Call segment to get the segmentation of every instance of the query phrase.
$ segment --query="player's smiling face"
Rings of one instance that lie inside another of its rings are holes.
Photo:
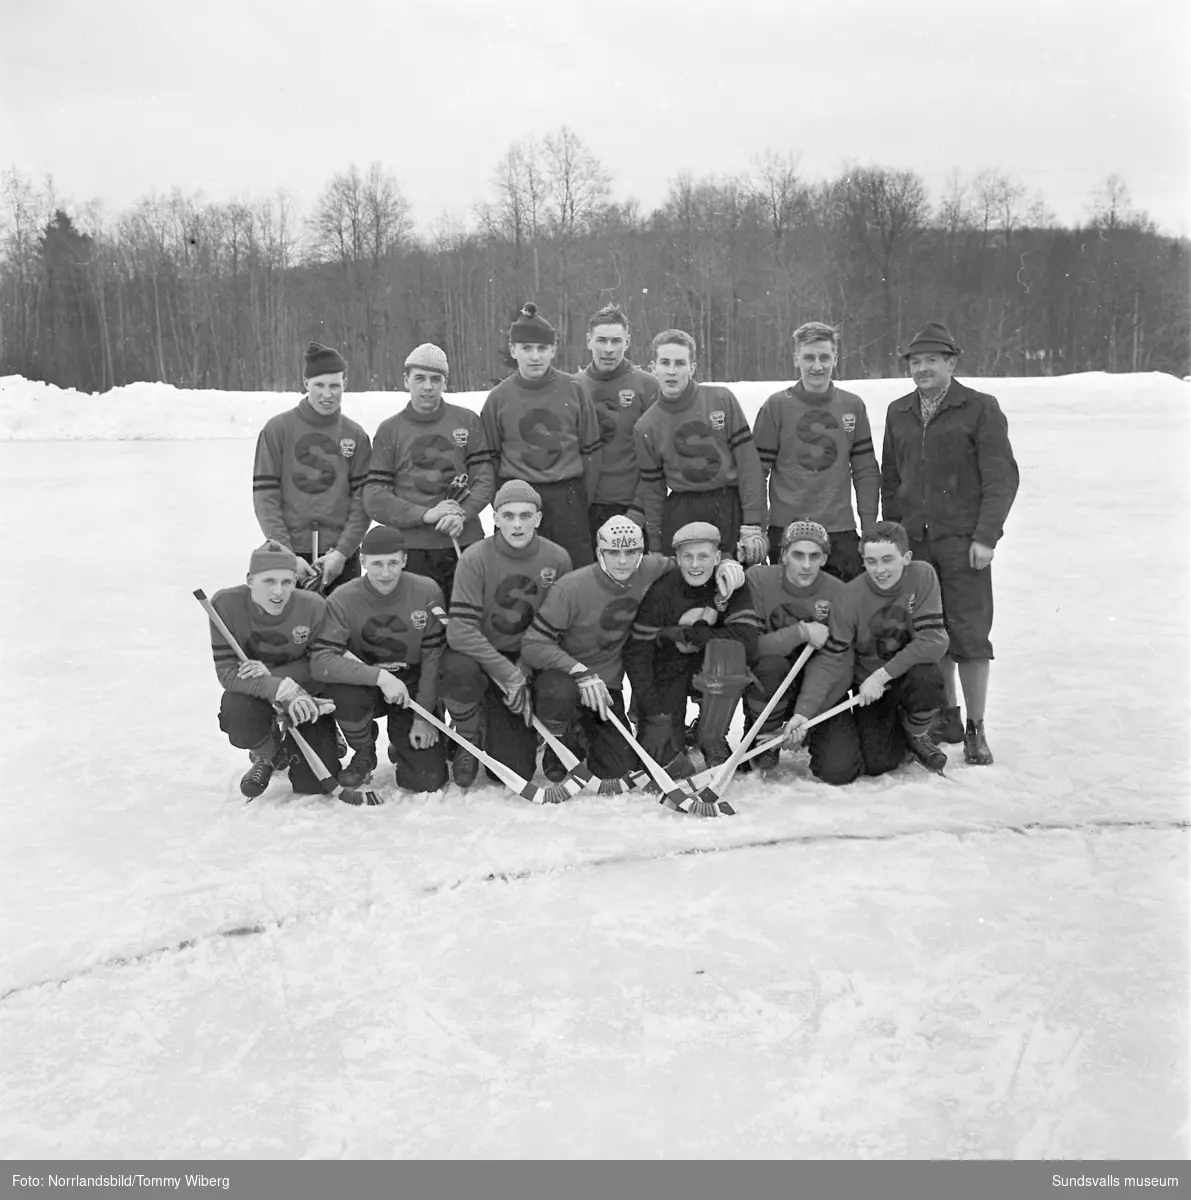
[[[494,516],[494,524],[509,545],[518,549],[527,546],[535,534],[541,520],[541,513],[537,507],[530,503],[515,503],[511,502],[501,506]]]
[[[437,410],[442,400],[446,382],[445,376],[440,372],[414,367],[405,373],[405,385],[410,394],[411,402],[416,412],[424,414],[432,414]]]
[[[311,406],[318,412],[324,415],[332,415],[339,412],[345,385],[345,377],[343,372],[319,375],[306,380],[307,393]]]
[[[624,326],[617,324],[603,324],[595,326],[587,335],[587,346],[592,355],[592,361],[598,371],[609,372],[615,369],[623,362],[629,343],[629,336]]]
[[[831,376],[837,360],[836,348],[828,339],[806,343],[797,348],[796,358],[802,384],[806,391],[819,393],[826,392],[831,387]]]
[[[690,351],[682,344],[664,344],[657,348],[650,368],[658,380],[662,394],[668,398],[675,398],[683,392],[692,378],[696,364]]]
[[[283,611],[293,592],[296,580],[296,572],[279,568],[248,575],[247,580],[252,600],[264,611],[275,616]]]
[[[365,573],[371,585],[382,594],[388,595],[397,587],[407,560],[406,551],[394,551],[383,554],[362,556],[361,561]]]
[[[803,540],[790,543],[783,555],[783,561],[785,568],[785,577],[790,584],[799,587],[807,587],[815,582],[825,561],[825,555],[820,546],[815,542]]]
[[[555,346],[547,343],[510,343],[510,351],[517,364],[518,370],[522,377],[528,380],[542,379],[548,369],[555,354]]]
[[[866,543],[863,547],[863,561],[865,569],[870,578],[881,590],[888,591],[897,585],[912,557],[912,552],[902,552],[895,544],[888,542]]]
[[[712,579],[715,568],[721,560],[721,553],[711,541],[684,543],[675,552],[676,561],[684,581],[693,586],[702,586]]]

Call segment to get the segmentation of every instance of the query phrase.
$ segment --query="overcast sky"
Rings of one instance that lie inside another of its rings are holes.
[[[1185,0],[1150,0],[1132,7],[1098,0],[912,0],[904,5],[883,0],[763,0],[489,3],[472,0],[200,0],[2,0],[4,62],[0,72],[0,165],[38,176],[51,173],[59,192],[77,202],[99,197],[114,211],[149,193],[178,187],[221,200],[287,189],[306,210],[333,172],[378,160],[398,176],[422,226],[446,210],[464,218],[487,193],[493,166],[512,142],[569,125],[612,172],[614,195],[655,205],[678,172],[740,172],[764,149],[799,152],[801,170],[810,180],[832,176],[848,160],[914,169],[925,177],[935,200],[949,171],[1001,167],[1044,196],[1063,222],[1082,220],[1088,195],[1111,171],[1123,174],[1134,200],[1167,230],[1191,235],[1188,80],[1191,76],[1191,5]]]

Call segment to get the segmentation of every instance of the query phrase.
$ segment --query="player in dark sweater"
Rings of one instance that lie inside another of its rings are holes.
[[[937,574],[929,564],[912,560],[906,530],[897,522],[881,521],[865,537],[861,547],[866,574],[848,583],[828,619],[829,635],[822,651],[810,660],[790,725],[791,738],[800,741],[802,727],[847,683],[851,650],[851,684],[860,704],[847,715],[853,718],[864,774],[879,775],[895,769],[904,759],[907,748],[928,770],[941,771],[947,758],[928,734],[944,698],[943,679],[938,665],[948,646]]]
[[[211,603],[248,658],[243,664],[218,629],[211,624],[211,642],[216,674],[224,690],[218,722],[234,746],[249,750],[252,762],[239,787],[247,798],[255,798],[265,790],[274,771],[290,768],[290,781],[295,793],[321,793],[320,784],[290,737],[278,728],[278,711],[295,725],[303,725],[302,734],[332,774],[339,769],[334,721],[311,673],[310,650],[323,625],[327,601],[313,592],[296,590],[297,560],[291,549],[271,540],[251,554],[246,584],[217,591]]]
[[[542,497],[540,535],[564,547],[576,567],[593,561],[587,514],[599,473],[602,436],[592,399],[582,384],[551,366],[557,339],[556,331],[537,312],[536,304],[527,304],[509,330],[510,352],[517,363],[517,371],[495,387],[486,398],[480,417],[495,466],[498,486],[514,478],[528,482]]]
[[[758,627],[748,588],[740,588],[725,597],[718,587],[714,572],[721,561],[719,528],[707,522],[692,522],[674,534],[673,547],[678,570],[669,572],[653,583],[641,601],[622,657],[636,703],[641,744],[663,767],[672,764],[683,751],[687,700],[701,698],[692,681],[704,665],[704,647],[717,638],[742,642],[748,659],[754,656]],[[731,754],[723,737],[705,737],[700,730],[699,747],[708,765],[719,765]]]
[[[827,530],[817,522],[800,520],[789,523],[780,538],[781,562],[777,565],[760,565],[749,568],[746,577],[761,628],[753,670],[759,684],[744,697],[750,726],[757,718],[808,644],[820,650],[827,642],[830,613],[840,603],[846,585],[823,569],[832,550]],[[845,784],[860,772],[854,727],[848,714],[842,714],[813,728],[807,736],[812,774],[828,783]],[[758,745],[777,735],[792,711],[807,673],[803,670],[779,701],[757,735]],[[845,695],[850,677],[851,650],[844,652],[849,664],[827,695],[824,707],[830,707]],[[778,765],[780,750],[776,747],[741,765],[743,769],[769,770]]]
[[[592,396],[604,441],[594,496],[588,510],[589,526],[594,549],[598,529],[611,517],[626,514],[633,501],[639,480],[639,469],[633,432],[636,422],[658,397],[659,387],[656,377],[632,364],[626,356],[631,339],[626,315],[616,306],[607,306],[590,317],[586,341],[593,360],[575,377]]]
[[[635,423],[634,434],[640,472],[638,490],[628,514],[644,526],[652,546],[669,547],[676,529],[694,520],[709,521],[721,530],[721,546],[727,556],[741,555],[743,563],[762,563],[768,552],[764,477],[751,430],[735,395],[723,386],[695,383],[694,339],[682,330],[667,330],[653,338],[651,368],[659,381],[659,400]]]
[[[440,690],[458,732],[528,780],[535,773],[538,738],[531,726],[531,710],[526,674],[518,664],[524,633],[546,597],[571,567],[570,557],[561,546],[537,535],[541,514],[541,496],[524,481],[514,480],[503,485],[494,501],[495,534],[465,549],[457,568],[447,627],[448,650],[443,658]],[[478,773],[478,760],[460,747],[455,751],[452,770],[456,784],[469,787]]]
[[[642,529],[627,517],[613,517],[599,531],[599,563],[575,571],[554,587],[535,617],[522,643],[522,658],[533,671],[534,706],[543,722],[583,759],[597,778],[622,777],[636,762],[635,753],[605,716],[609,709],[624,721],[622,653],[642,599],[652,583],[673,569],[675,560],[656,553],[645,554]],[[740,564],[725,562],[714,569],[725,590],[734,590],[744,581]]]
[[[361,555],[364,577],[344,586],[329,598],[326,618],[312,648],[312,671],[335,703],[336,719],[354,753],[351,763],[338,775],[344,788],[359,788],[368,782],[377,765],[375,718],[386,717],[390,761],[394,763],[397,787],[413,792],[435,791],[447,785],[446,755],[437,730],[407,707],[410,691],[419,705],[432,712],[436,706],[438,674],[446,637],[439,616],[443,606],[441,590],[433,580],[404,570],[407,559],[402,531],[383,525],[372,527],[361,542]]]
[[[362,427],[342,414],[341,406],[346,376],[346,363],[336,350],[311,342],[305,353],[304,378],[306,394],[297,407],[269,419],[257,439],[253,471],[253,499],[256,516],[264,535],[295,551],[300,583],[328,590],[360,575],[358,546],[370,522],[363,503],[363,488],[370,469],[371,442]],[[313,540],[317,528],[319,554],[314,561]]]
[[[373,442],[370,473],[364,492],[365,510],[374,521],[401,529],[406,540],[407,571],[434,579],[448,598],[451,593],[457,560],[455,544],[465,548],[485,537],[478,516],[494,497],[493,466],[479,416],[471,410],[443,400],[449,370],[445,352],[429,343],[416,347],[406,359],[404,381],[411,399],[401,411],[380,423]],[[448,490],[459,477],[465,478],[468,494],[461,502],[448,496]]]

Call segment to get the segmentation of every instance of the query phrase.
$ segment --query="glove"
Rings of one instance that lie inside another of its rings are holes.
[[[676,737],[671,716],[667,714],[661,714],[645,718],[639,730],[639,738],[642,748],[663,767],[671,763],[681,750]]]
[[[521,716],[527,727],[532,726],[533,716],[530,691],[527,681],[522,676],[520,682],[509,686],[501,685],[506,707],[515,714]]]
[[[403,708],[408,705],[409,697],[408,690],[404,682],[387,670],[381,670],[378,675],[377,684],[387,703]]]
[[[337,549],[331,549],[322,557],[322,583],[324,587],[329,586],[341,573],[347,561],[347,556]]]
[[[321,714],[318,702],[306,692],[299,689],[298,694],[284,703],[284,709],[293,724],[296,725],[317,720]]]
[[[601,719],[606,720],[611,702],[611,694],[606,684],[598,674],[593,672],[577,680],[581,704],[599,713]]]
[[[452,479],[446,490],[447,499],[455,501],[460,504],[470,496],[471,491],[469,483],[469,477],[467,473],[462,473]]]
[[[719,593],[726,598],[742,586],[745,581],[745,575],[743,567],[733,559],[724,559],[717,566],[715,572],[716,585]]]
[[[809,723],[809,718],[796,713],[786,724],[786,731],[788,743],[791,749],[796,749],[801,745],[807,731],[806,727]]]
[[[890,677],[883,667],[877,669],[864,680],[859,689],[859,706],[866,706],[876,701],[881,697],[890,681]]]
[[[755,565],[765,562],[769,551],[768,540],[760,526],[742,525],[739,532],[738,551],[743,562],[749,565]]]

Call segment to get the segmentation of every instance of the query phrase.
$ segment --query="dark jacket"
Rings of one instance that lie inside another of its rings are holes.
[[[1018,489],[1020,474],[1009,443],[1007,421],[995,397],[968,388],[953,378],[942,405],[924,430],[916,391],[894,401],[888,406],[881,465],[883,518],[902,523],[911,539],[922,540],[928,527],[931,537],[964,536],[993,548],[1003,535],[1003,526]]]

